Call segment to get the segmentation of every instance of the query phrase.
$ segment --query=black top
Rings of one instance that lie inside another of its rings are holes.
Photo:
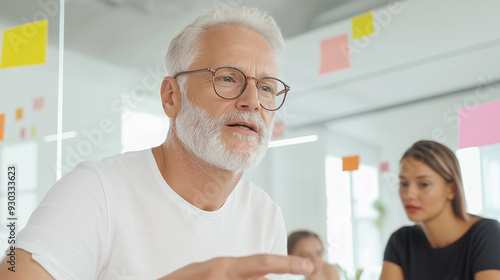
[[[402,268],[406,280],[457,280],[474,279],[475,273],[483,270],[496,269],[500,270],[500,222],[490,219],[481,219],[474,224],[463,236],[453,243],[446,247],[442,248],[432,248],[425,235],[422,229],[419,225],[407,226],[401,228],[392,234],[385,250],[384,256],[384,260],[389,261],[398,265]]]

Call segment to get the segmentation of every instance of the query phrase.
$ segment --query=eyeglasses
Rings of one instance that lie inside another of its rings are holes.
[[[252,79],[256,80],[256,86],[258,90],[258,96],[261,107],[269,111],[277,111],[283,104],[290,87],[280,80],[272,77],[265,77],[260,79],[250,76],[246,76],[241,70],[231,67],[219,67],[217,68],[208,68],[196,70],[179,72],[172,77],[176,78],[180,75],[204,72],[211,72],[214,91],[220,97],[227,100],[235,99],[241,96],[245,89],[248,83],[248,79]]]

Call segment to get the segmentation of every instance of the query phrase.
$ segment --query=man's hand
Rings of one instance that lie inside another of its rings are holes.
[[[310,260],[294,256],[284,256],[261,254],[259,255],[253,255],[245,257],[222,257],[209,260],[205,262],[190,264],[160,279],[161,280],[249,280],[264,279],[263,277],[268,273],[281,274],[289,273],[296,274],[310,274],[314,272],[315,268],[313,264]]]

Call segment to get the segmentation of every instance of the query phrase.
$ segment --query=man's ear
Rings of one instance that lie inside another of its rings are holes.
[[[161,96],[162,106],[167,116],[171,118],[175,118],[180,111],[181,105],[181,95],[179,86],[176,79],[169,77],[164,77],[161,87]]]

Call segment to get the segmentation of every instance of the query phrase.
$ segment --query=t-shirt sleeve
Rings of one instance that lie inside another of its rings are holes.
[[[107,215],[105,197],[99,177],[94,168],[88,163],[81,163],[54,185],[47,194],[33,213],[24,229],[19,232],[16,242],[17,247],[32,253],[32,257],[56,279],[97,279],[100,271],[105,252],[107,233]]]
[[[472,258],[472,271],[474,274],[480,271],[492,269],[496,269],[500,270],[500,225],[499,221],[487,219],[477,229],[473,236],[471,249],[472,253],[471,260]]]
[[[384,261],[388,261],[398,265],[402,267],[402,261],[400,255],[401,252],[398,251],[398,248],[402,248],[402,244],[400,244],[401,240],[401,235],[402,229],[399,229],[399,230],[393,233],[390,238],[386,246],[384,254]]]

